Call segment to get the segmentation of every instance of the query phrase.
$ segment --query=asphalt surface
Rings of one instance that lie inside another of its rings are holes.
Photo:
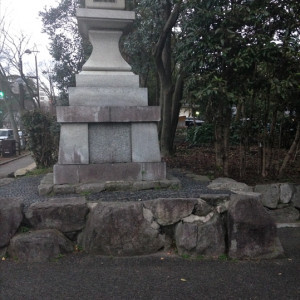
[[[10,176],[12,174],[19,169],[26,167],[33,163],[34,161],[30,155],[17,159],[12,161],[5,164],[1,164],[0,167],[0,179],[3,178]]]
[[[266,261],[226,261],[221,259],[213,260],[188,260],[165,253],[149,256],[120,258],[112,257],[105,257],[83,254],[72,254],[52,262],[28,264],[9,261],[0,261],[0,299],[6,300],[61,299],[300,299],[300,251],[299,246],[300,232],[299,228],[283,228],[278,231],[286,251],[287,258]]]
[[[281,228],[277,231],[287,257],[274,260],[250,261],[225,260],[220,258],[215,260],[189,260],[179,257],[175,254],[163,252],[158,254],[148,256],[120,258],[90,255],[83,253],[74,253],[46,263],[22,263],[8,259],[0,261],[0,300],[64,299],[300,299],[300,228]],[[92,195],[93,200],[112,201],[118,198],[125,201],[133,198],[138,201],[161,196],[171,196],[193,194],[209,192],[205,184],[200,184],[175,172],[183,182],[183,188],[179,191],[141,191],[140,194],[126,192],[104,193]],[[16,180],[12,183],[0,188],[1,196],[10,194],[28,199],[28,203],[47,200],[37,196],[37,185],[42,177],[25,177]]]

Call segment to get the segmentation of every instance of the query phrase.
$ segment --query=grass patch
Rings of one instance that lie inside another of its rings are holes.
[[[45,175],[49,173],[52,173],[53,169],[49,167],[50,168],[41,168],[32,170],[28,172],[27,172],[25,176],[32,176]]]

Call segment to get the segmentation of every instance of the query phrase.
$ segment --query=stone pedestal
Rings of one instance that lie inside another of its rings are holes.
[[[76,76],[76,87],[69,89],[69,106],[57,107],[57,118],[61,125],[61,133],[58,164],[54,168],[54,185],[71,184],[94,183],[106,181],[154,181],[166,179],[166,170],[165,163],[161,162],[157,130],[157,123],[160,119],[160,107],[148,107],[147,89],[139,87],[139,77],[131,72],[131,68],[121,55],[119,49],[119,40],[124,29],[133,22],[135,17],[133,12],[121,10],[125,7],[124,0],[107,1],[93,0],[86,0],[86,8],[76,10],[80,33],[89,38],[93,46],[93,52],[89,59],[82,68],[82,72]]]

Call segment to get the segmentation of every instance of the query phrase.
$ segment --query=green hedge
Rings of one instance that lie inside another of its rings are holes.
[[[33,159],[36,161],[37,168],[41,168],[50,167],[57,162],[58,154],[59,143],[60,127],[56,121],[54,117],[47,113],[38,110],[26,112],[22,115],[22,119],[23,125],[28,136],[27,149],[32,152]]]

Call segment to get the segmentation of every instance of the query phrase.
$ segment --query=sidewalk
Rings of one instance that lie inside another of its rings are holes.
[[[34,160],[32,158],[29,153],[25,153],[22,155],[18,156],[9,158],[5,158],[1,157],[0,164],[0,179],[2,178],[11,177],[15,177],[17,171],[17,175],[25,175],[25,174],[27,170],[31,170],[35,168]]]
[[[4,157],[0,156],[0,166],[8,163],[30,155],[30,152],[26,151],[24,151],[20,154],[22,155],[17,155],[10,157]]]

